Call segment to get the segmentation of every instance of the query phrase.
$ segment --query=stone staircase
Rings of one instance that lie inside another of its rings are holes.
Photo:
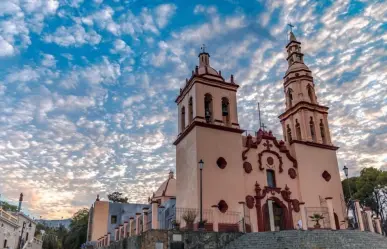
[[[289,231],[252,233],[247,233],[228,244],[224,249],[345,249],[387,249],[387,237],[375,233],[356,231],[358,230],[340,230],[336,231],[326,230],[301,231],[297,230],[287,230]]]

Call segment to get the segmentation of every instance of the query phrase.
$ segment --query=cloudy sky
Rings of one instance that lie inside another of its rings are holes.
[[[0,0],[0,192],[5,199],[16,203],[21,190],[25,196],[24,209],[36,217],[53,218],[68,217],[79,208],[90,206],[98,193],[103,197],[115,190],[125,192],[131,201],[144,201],[175,166],[175,149],[172,143],[177,135],[177,112],[174,99],[197,63],[197,57],[201,44],[205,43],[211,55],[211,65],[227,78],[233,73],[240,87],[238,95],[239,121],[244,129],[257,130],[257,101],[261,103],[265,124],[281,137],[280,126],[277,117],[284,109],[282,78],[287,67],[284,48],[287,42],[287,22],[295,25],[294,32],[302,43],[306,63],[313,71],[319,102],[330,107],[329,121],[334,144],[341,147],[338,153],[340,167],[347,164],[354,176],[363,167],[387,168],[387,33],[387,3],[382,1],[359,1],[339,0],[325,1],[303,0],[260,1],[250,0],[203,0],[199,1],[169,0]]]

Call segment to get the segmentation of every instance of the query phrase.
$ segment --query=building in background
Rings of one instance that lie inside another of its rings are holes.
[[[54,220],[50,220],[38,219],[40,220],[36,220],[36,222],[42,224],[47,227],[52,228],[60,228],[58,227],[62,226],[67,229],[69,229],[71,223],[71,219],[66,219]]]
[[[172,171],[168,175],[167,179],[160,185],[150,198],[148,198],[149,204],[121,203],[114,203],[107,201],[100,201],[98,197],[89,210],[89,217],[87,239],[88,242],[95,242],[105,237],[109,236],[109,241],[114,241],[119,239],[117,235],[117,230],[121,228],[120,233],[124,233],[123,226],[128,226],[125,231],[127,236],[131,232],[129,222],[136,220],[140,225],[131,224],[132,233],[137,233],[147,228],[151,229],[152,215],[152,211],[154,210],[158,213],[157,220],[160,228],[167,228],[171,227],[172,221],[175,217],[176,189],[176,180]],[[152,209],[152,204],[157,206],[158,209]],[[147,219],[143,219],[145,213]]]
[[[0,210],[0,228],[1,232],[0,237],[0,241],[2,248],[17,249],[42,249],[42,242],[39,238],[34,237],[36,229],[36,221],[31,218],[27,215],[22,212],[23,195],[21,192],[19,200],[18,211],[16,212],[7,212],[1,209]]]
[[[19,239],[19,230],[18,218],[7,212],[1,209],[0,210],[0,247],[3,248],[16,249],[17,244]]]

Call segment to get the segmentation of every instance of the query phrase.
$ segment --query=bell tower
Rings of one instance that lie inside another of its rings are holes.
[[[319,145],[333,146],[331,139],[328,123],[328,107],[323,106],[318,103],[313,80],[312,73],[308,67],[304,64],[304,55],[301,50],[301,42],[298,42],[292,30],[290,33],[289,42],[286,47],[288,67],[284,77],[284,90],[286,102],[286,111],[279,116],[282,125],[285,141],[289,144],[296,142],[306,142],[310,144]]]
[[[324,207],[324,204],[319,197],[326,197],[332,199],[334,212],[337,216],[339,220],[343,220],[342,203],[341,199],[343,195],[339,170],[336,152],[338,148],[332,144],[328,122],[328,107],[319,104],[315,90],[315,86],[311,70],[304,64],[304,55],[301,49],[301,43],[296,38],[293,32],[290,32],[289,42],[286,47],[287,55],[288,68],[285,74],[283,84],[286,102],[286,106],[285,110],[279,117],[282,125],[284,137],[291,154],[298,161],[299,187],[303,202],[307,203],[307,207]]]
[[[210,63],[210,55],[203,46],[198,56],[199,63],[192,72],[191,77],[186,82],[175,101],[178,107],[178,136],[174,143],[176,147],[176,176],[179,180],[176,187],[177,203],[177,208],[199,208],[200,188],[200,173],[198,165],[198,161],[204,161],[203,176],[203,189],[207,189],[203,193],[203,209],[209,209],[222,200],[226,201],[234,195],[242,196],[242,189],[232,187],[228,193],[221,185],[214,185],[214,178],[217,182],[226,181],[230,175],[243,177],[243,172],[237,167],[232,166],[241,164],[240,156],[230,156],[241,153],[242,135],[243,131],[239,126],[237,111],[237,99],[236,94],[239,86],[235,83],[233,75],[227,81],[222,77],[222,72],[214,69]],[[232,209],[237,210],[237,205]],[[219,193],[225,193],[221,197]],[[238,203],[231,204],[238,205]]]
[[[180,93],[175,102],[177,103],[179,111],[179,123],[178,127],[179,135],[183,133],[193,124],[197,124],[197,122],[202,122],[210,125],[214,125],[232,128],[239,128],[237,112],[237,106],[236,93],[239,86],[235,84],[233,75],[231,75],[229,82],[225,81],[220,70],[219,72],[210,66],[210,54],[205,51],[204,44],[201,53],[198,55],[199,59],[199,66],[196,66],[191,75],[190,79],[186,79],[186,83],[183,89],[180,89]]]

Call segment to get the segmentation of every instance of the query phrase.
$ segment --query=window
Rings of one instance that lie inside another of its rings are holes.
[[[268,187],[274,188],[276,187],[275,174],[274,170],[266,170],[267,176],[267,181]]]
[[[296,120],[296,134],[297,140],[301,140],[301,132],[300,123],[299,125],[297,118]]]
[[[212,109],[212,97],[209,93],[205,94],[204,102],[205,112],[205,118],[207,123],[212,123]]]
[[[111,224],[116,224],[117,222],[117,216],[116,215],[112,215],[111,218]]]
[[[326,144],[325,130],[324,127],[323,121],[324,120],[320,119],[320,131],[322,139],[323,144]]]
[[[189,113],[189,125],[193,120],[193,101],[192,97],[190,97],[189,102],[189,111],[188,109]]]
[[[183,106],[181,110],[181,131],[183,132],[185,128],[185,107]]]
[[[313,88],[309,85],[308,84],[307,89],[309,98],[311,102],[312,103],[316,102],[314,100],[314,95]]]
[[[287,126],[287,137],[290,144],[292,141],[292,137],[291,130],[289,124]]]
[[[223,200],[221,200],[218,204],[218,208],[220,212],[225,213],[227,212],[228,208],[228,204]]]
[[[26,242],[28,242],[28,239],[29,235],[27,231],[26,236],[26,240],[25,238]]]
[[[310,121],[309,123],[310,127],[310,131],[311,135],[313,141],[316,141],[315,129],[314,122],[312,117],[310,117]]]
[[[222,111],[223,123],[228,124],[229,124],[230,119],[229,116],[229,100],[225,97],[223,97],[222,100]]]
[[[291,88],[289,88],[288,91],[288,107],[291,108],[292,106],[292,99],[293,101],[292,92],[293,92]]]
[[[4,240],[3,247],[3,248],[7,248],[7,240]]]

